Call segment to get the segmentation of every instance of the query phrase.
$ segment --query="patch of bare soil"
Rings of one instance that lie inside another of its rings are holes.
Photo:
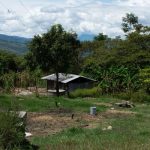
[[[34,136],[43,136],[53,134],[55,134],[65,129],[73,127],[86,128],[90,129],[93,128],[97,128],[100,124],[104,124],[105,123],[105,119],[110,118],[116,118],[121,117],[119,118],[128,117],[135,114],[134,112],[122,110],[106,110],[108,111],[98,114],[95,116],[89,115],[91,114],[84,113],[78,114],[80,113],[75,113],[73,119],[72,118],[72,112],[67,112],[67,113],[63,111],[61,112],[56,112],[56,111],[44,113],[31,113],[31,112],[27,114],[27,132],[33,133],[31,134]]]
[[[94,105],[101,106],[111,107],[113,105],[109,103],[99,102],[95,102],[97,103],[93,103]]]
[[[106,118],[118,118],[127,117],[133,115],[135,115],[135,112],[124,110],[107,110],[106,112],[102,113],[102,116]]]
[[[94,116],[92,116],[88,114],[82,113],[84,114],[74,114],[74,118],[72,120],[72,113],[33,113],[29,112],[27,116],[27,132],[33,133],[31,134],[34,136],[43,136],[51,134],[54,134],[59,132],[67,128],[75,127],[88,128],[96,128],[98,123],[96,122],[100,122],[102,121],[102,117],[100,115]]]
[[[28,113],[27,120],[27,130],[33,134],[34,136],[39,135],[44,135],[53,134],[59,132],[64,129],[69,127],[73,125],[73,119],[70,118],[72,117],[67,116],[63,115],[65,116],[60,116],[59,114],[47,113]]]
[[[32,95],[34,93],[38,92],[39,95],[47,95],[47,91],[46,88],[40,88],[36,89],[36,87],[28,87],[27,89],[23,88],[15,88],[15,90],[13,91],[16,96],[23,96]]]
[[[94,100],[98,98],[90,97],[84,97],[83,100],[89,100],[93,99]]]

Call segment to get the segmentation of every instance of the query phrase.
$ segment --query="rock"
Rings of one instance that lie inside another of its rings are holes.
[[[120,103],[116,103],[114,104],[120,107],[127,108],[132,108],[136,106],[134,104],[129,102],[130,101],[123,101]]]
[[[23,111],[19,111],[21,112],[18,112],[18,117],[21,119],[26,119],[27,115],[27,112]]]
[[[20,111],[19,113],[18,111],[18,117],[22,120],[23,124],[26,124],[27,114],[28,113],[24,111]]]
[[[108,126],[106,129],[106,127],[101,130],[105,131],[108,130],[112,130],[112,126]]]
[[[112,130],[112,126],[108,126],[107,129],[108,130]]]
[[[33,135],[31,133],[27,132],[25,132],[25,137],[31,137]]]
[[[112,110],[114,110],[113,106],[111,109]]]

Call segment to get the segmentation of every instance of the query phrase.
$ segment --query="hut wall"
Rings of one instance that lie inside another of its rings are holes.
[[[56,81],[48,80],[47,81],[47,91],[49,89],[53,90],[56,89]],[[65,85],[61,83],[59,83],[59,89],[64,89],[65,87]]]
[[[68,82],[68,86],[69,90],[68,88],[69,92],[70,92],[74,90],[79,89],[92,88],[94,86],[94,82],[92,81],[87,80],[89,79],[80,78],[78,79],[77,79],[69,83]]]

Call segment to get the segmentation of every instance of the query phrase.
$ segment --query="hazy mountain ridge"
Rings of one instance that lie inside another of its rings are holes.
[[[0,40],[11,42],[19,43],[23,43],[23,44],[28,42],[32,39],[30,38],[28,38],[16,36],[11,36],[3,34],[0,34]]]
[[[9,51],[19,54],[23,54],[27,52],[28,50],[27,44],[33,39],[29,38],[28,38],[16,36],[12,36],[1,34],[0,35],[0,49]],[[94,37],[94,35],[92,34],[82,34],[78,36],[79,40],[84,41],[92,41]]]
[[[10,51],[18,54],[22,54],[26,52],[27,51],[28,51],[27,45],[31,40],[30,38],[26,38],[17,36],[12,36],[1,34],[0,35],[0,49]]]

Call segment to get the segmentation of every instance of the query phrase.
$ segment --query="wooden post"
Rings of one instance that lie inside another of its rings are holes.
[[[67,96],[69,97],[70,96],[69,91],[69,86],[67,82],[66,86]]]
[[[56,94],[58,98],[59,96],[59,74],[60,73],[56,72]]]
[[[49,80],[47,80],[47,93],[48,91],[48,86],[49,82],[48,84]]]

